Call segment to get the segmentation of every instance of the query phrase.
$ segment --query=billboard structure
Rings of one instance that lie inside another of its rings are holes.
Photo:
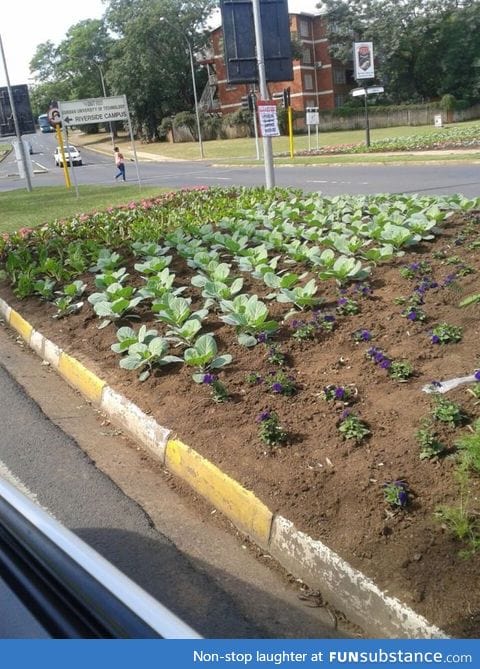
[[[258,83],[259,79],[257,64],[256,44],[252,0],[221,0],[220,4],[224,42],[225,60],[227,71],[227,78],[229,83]],[[260,0],[260,9],[266,78],[267,82],[293,80],[293,70],[288,9],[287,0]]]
[[[36,131],[30,103],[28,88],[26,84],[10,86],[19,126],[20,134],[32,134]],[[15,136],[16,132],[9,94],[8,87],[0,87],[0,137]]]

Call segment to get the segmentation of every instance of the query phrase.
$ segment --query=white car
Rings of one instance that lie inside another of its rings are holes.
[[[81,166],[82,164],[82,159],[81,155],[79,151],[75,146],[71,145],[64,145],[64,152],[67,165],[72,165],[70,164]],[[54,155],[55,163],[57,167],[63,167],[63,159],[61,149],[58,145],[55,150]]]

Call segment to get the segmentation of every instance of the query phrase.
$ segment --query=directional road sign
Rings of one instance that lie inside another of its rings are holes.
[[[63,123],[67,126],[78,126],[87,124],[106,123],[119,120],[128,121],[128,109],[125,95],[102,98],[93,98],[80,100],[66,101],[60,101],[59,106]]]

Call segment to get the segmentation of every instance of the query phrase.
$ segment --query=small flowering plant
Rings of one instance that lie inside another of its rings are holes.
[[[270,372],[265,379],[270,391],[275,394],[279,394],[287,396],[293,396],[298,390],[297,386],[293,377],[286,374],[286,372],[282,370]]]
[[[412,377],[413,373],[413,367],[409,361],[405,360],[393,360],[388,370],[389,377],[393,379],[401,382],[405,382]]]
[[[386,482],[383,486],[384,499],[390,506],[405,509],[408,505],[410,500],[409,495],[408,484],[402,480],[393,480],[395,481]]]
[[[425,321],[427,316],[423,310],[419,306],[413,305],[408,305],[403,311],[402,309],[401,315],[411,322],[421,322]]]
[[[338,299],[336,309],[337,314],[344,316],[355,315],[360,312],[360,307],[359,303],[355,300],[347,296],[343,296]]]
[[[480,401],[480,370],[475,370],[474,375],[475,381],[476,381],[472,387],[467,390],[468,393],[472,395],[475,399]],[[478,402],[474,403],[478,405]]]
[[[228,392],[224,384],[218,380],[218,378],[215,374],[209,373],[203,374],[203,379],[202,383],[209,386],[211,390],[213,400],[218,403],[222,403],[226,401],[229,397]]]
[[[259,431],[259,436],[261,441],[273,447],[278,446],[286,442],[288,437],[287,433],[280,425],[278,416],[274,411],[264,410],[259,415],[256,420],[260,424]]]
[[[350,402],[354,398],[357,393],[356,389],[352,386],[343,386],[329,385],[324,387],[322,393],[322,397],[327,401],[335,401],[342,402],[346,404]]]
[[[450,400],[437,393],[433,396],[434,406],[432,411],[432,415],[435,420],[445,423],[451,427],[456,427],[463,424],[466,420],[466,416],[459,405],[457,403]]]
[[[461,341],[463,334],[463,329],[459,326],[450,325],[446,323],[441,323],[434,327],[431,332],[430,339],[432,344],[438,344],[457,343]]]
[[[263,379],[259,373],[255,372],[250,372],[250,373],[246,375],[246,382],[250,385],[258,385],[262,383]]]
[[[358,329],[353,332],[352,335],[353,340],[358,343],[371,341],[373,337],[372,332],[367,329],[365,329],[361,328],[363,329]]]
[[[383,369],[389,369],[392,363],[391,359],[386,356],[381,349],[375,347],[371,347],[366,351],[366,356]]]
[[[357,416],[346,409],[341,415],[338,427],[339,432],[340,432],[345,440],[353,439],[358,445],[364,438],[370,434],[370,431],[365,422],[364,422]]]
[[[270,344],[267,349],[266,357],[269,363],[280,366],[284,365],[286,361],[286,357],[284,353],[280,349],[279,344]]]
[[[432,267],[427,261],[423,261],[413,263],[404,266],[399,270],[400,274],[403,278],[412,279],[431,274],[432,272]]]
[[[330,332],[334,329],[336,322],[335,317],[330,314],[323,314],[317,311],[313,313],[312,317],[308,320],[292,319],[289,322],[289,326],[293,333],[292,337],[298,340],[311,340],[323,332]]]

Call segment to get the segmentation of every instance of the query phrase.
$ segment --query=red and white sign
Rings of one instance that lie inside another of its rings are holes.
[[[355,71],[354,78],[358,81],[362,79],[372,79],[375,77],[374,68],[373,42],[356,42],[353,44],[354,62],[354,67]]]
[[[257,106],[260,130],[262,137],[271,137],[280,135],[277,113],[277,108],[274,101],[262,101],[257,101]]]

